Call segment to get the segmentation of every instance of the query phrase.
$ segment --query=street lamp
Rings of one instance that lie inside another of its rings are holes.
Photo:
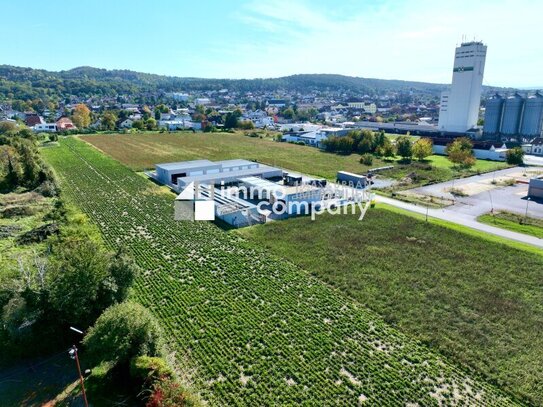
[[[86,407],[88,407],[88,403],[86,395],[86,393],[84,385],[84,380],[81,371],[80,364],[78,356],[78,351],[77,347],[74,345],[69,349],[68,353],[70,357],[70,358],[75,360],[82,390],[82,394],[85,406]],[[79,334],[83,335],[83,331],[74,327],[70,326],[69,329]]]
[[[80,365],[77,350],[77,348],[74,344],[73,347],[69,349],[69,356],[76,361],[76,364],[82,390],[83,400],[84,398],[85,407],[88,407],[88,403],[85,390],[83,377],[81,373]]]
[[[529,201],[530,203],[531,198],[529,197],[528,196],[526,200],[527,202],[526,206],[525,219],[525,223],[527,223],[528,211]]]

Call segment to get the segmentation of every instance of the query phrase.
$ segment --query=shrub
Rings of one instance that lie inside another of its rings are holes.
[[[506,155],[507,163],[511,165],[519,165],[523,164],[524,152],[521,147],[516,147],[507,151]]]
[[[58,194],[58,190],[56,185],[53,181],[47,180],[46,180],[35,190],[38,194],[39,193],[45,197],[53,197],[57,195]]]
[[[147,400],[146,407],[179,407],[187,405],[186,395],[178,382],[168,379],[155,382],[151,390],[151,394]]]
[[[365,165],[367,166],[371,166],[373,163],[373,157],[371,154],[365,153],[367,154],[363,154],[360,159],[360,163]]]
[[[132,359],[130,363],[130,376],[138,382],[143,383],[160,379],[169,378],[173,378],[173,372],[165,360],[159,357],[143,356],[139,356]]]
[[[26,216],[30,216],[34,215],[38,210],[34,207],[26,205],[12,205],[6,207],[0,211],[0,218],[9,218]]]
[[[125,302],[110,307],[101,315],[85,337],[83,343],[88,349],[91,360],[96,362],[109,361],[116,363],[127,363],[131,358],[139,356],[159,356],[162,352],[161,330],[157,322],[148,309],[138,303]]]

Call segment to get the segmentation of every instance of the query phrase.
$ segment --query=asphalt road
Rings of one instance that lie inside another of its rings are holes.
[[[394,199],[381,196],[376,196],[377,202],[381,202],[406,210],[424,215],[428,214],[429,217],[443,220],[458,224],[477,230],[512,240],[538,247],[543,249],[543,239],[495,227],[477,222],[475,216],[467,214],[460,213],[446,208],[442,209],[430,209],[423,206],[419,206]]]

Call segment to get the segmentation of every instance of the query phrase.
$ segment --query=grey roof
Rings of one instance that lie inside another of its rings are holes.
[[[214,183],[220,183],[220,181],[229,182],[235,182],[241,178],[255,175],[274,176],[282,176],[282,169],[260,164],[258,168],[254,168],[209,174],[184,177],[178,179],[178,183],[181,184],[186,185],[192,182],[205,183],[209,184]]]
[[[224,160],[215,162],[215,164],[220,165],[223,167],[229,167],[245,165],[254,164],[259,164],[255,162],[242,159],[232,159],[230,160]]]
[[[167,163],[156,164],[155,167],[164,169],[169,170],[183,168],[181,169],[190,168],[197,168],[207,166],[216,166],[216,163],[209,160],[201,159],[203,160],[196,160],[179,162]]]

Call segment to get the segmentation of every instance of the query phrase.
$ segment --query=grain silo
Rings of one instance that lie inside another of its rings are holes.
[[[524,104],[524,110],[520,130],[520,135],[530,138],[533,137],[539,137],[542,131],[543,113],[543,95],[538,92],[534,95],[527,98]]]
[[[490,136],[494,136],[499,134],[501,125],[503,108],[505,99],[500,95],[496,93],[495,95],[488,99],[487,99],[486,103],[483,130],[485,135]]]
[[[520,94],[516,93],[514,95],[510,96],[506,99],[504,104],[501,129],[500,133],[504,135],[509,135],[514,136],[518,135],[520,127],[523,110],[524,102],[524,98]]]

